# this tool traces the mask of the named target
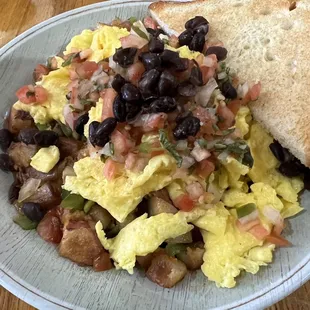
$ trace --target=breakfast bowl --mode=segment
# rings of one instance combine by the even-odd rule
[[[243,274],[239,276],[237,286],[231,289],[219,288],[199,271],[189,273],[182,282],[170,289],[160,287],[151,282],[143,273],[136,269],[132,276],[125,271],[114,270],[98,273],[87,267],[81,267],[58,255],[56,247],[43,241],[35,232],[23,230],[11,221],[17,211],[7,201],[8,191],[13,180],[12,176],[1,172],[0,194],[2,199],[0,210],[1,221],[0,236],[0,281],[1,285],[23,300],[40,309],[193,309],[262,309],[280,300],[305,283],[310,277],[310,217],[307,211],[310,206],[310,193],[304,190],[300,196],[300,202],[304,210],[290,220],[284,231],[285,237],[289,239],[293,246],[276,250],[272,264],[261,268],[257,274]],[[31,83],[30,76],[36,64],[44,62],[49,56],[54,55],[63,50],[73,36],[88,28],[95,26],[97,22],[108,23],[116,17],[127,19],[131,17],[142,18],[147,14],[149,2],[131,1],[110,1],[84,7],[64,13],[48,20],[28,30],[0,49],[0,92],[2,96],[0,111],[3,120],[15,100],[14,92],[22,85]]]

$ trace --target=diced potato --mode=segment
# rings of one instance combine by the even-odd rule
[[[38,147],[35,145],[27,145],[21,142],[17,142],[19,143],[12,143],[8,150],[8,153],[10,157],[13,161],[14,163],[14,167],[21,168],[19,167],[26,168],[30,166],[31,158],[37,153]]]
[[[165,253],[165,250],[161,248],[158,248],[155,252],[147,254],[146,256],[138,256],[137,255],[136,260],[141,267],[145,270],[147,270],[150,266],[151,264],[153,259],[157,256]]]
[[[113,219],[109,212],[100,206],[96,204],[90,209],[90,210],[88,214],[92,217],[95,222],[101,221],[102,224],[104,229],[107,229]]]
[[[202,247],[187,247],[186,251],[183,251],[178,254],[177,253],[177,258],[184,262],[186,266],[189,270],[195,270],[200,268],[203,263],[203,256],[205,251],[202,244]]]
[[[148,214],[151,216],[157,215],[161,213],[173,213],[173,214],[177,213],[178,210],[171,204],[160,198],[156,197],[151,197],[148,202],[149,203],[148,208]]]
[[[156,256],[152,261],[151,265],[148,269],[146,273],[147,277],[152,281],[161,286],[166,288],[170,288],[183,279],[187,272],[187,269],[185,264],[179,260],[175,258],[169,256],[165,254],[161,254],[163,255]]]

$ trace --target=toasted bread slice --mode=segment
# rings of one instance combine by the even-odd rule
[[[306,0],[299,1],[296,6],[287,0],[199,0],[192,2],[158,2],[150,4],[149,9],[152,16],[167,33],[178,35],[183,31],[185,22],[196,15],[203,15],[210,23],[209,39],[217,38],[222,41],[228,50],[227,64],[235,70],[240,78],[249,81],[262,81],[262,91],[258,100],[249,104],[254,118],[262,124],[283,146],[288,148],[306,166],[310,167],[310,27],[310,2]]]

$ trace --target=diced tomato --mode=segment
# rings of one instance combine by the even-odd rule
[[[240,108],[243,104],[243,100],[241,99],[235,99],[231,101],[227,104],[227,108],[235,115],[237,115],[238,112]]]
[[[169,45],[175,48],[177,48],[179,45],[179,40],[177,36],[175,35],[171,35],[169,39]]]
[[[31,85],[26,85],[17,90],[16,95],[20,101],[26,104],[28,104],[36,102],[35,94],[34,91],[34,87]]]
[[[260,240],[264,240],[270,233],[263,227],[264,226],[260,224],[251,228],[248,232],[250,233],[256,238]]]
[[[37,227],[37,231],[41,238],[48,242],[56,243],[60,243],[63,234],[62,231],[62,227],[60,219],[56,209],[51,209],[53,210],[48,211]]]
[[[143,21],[144,25],[146,28],[150,28],[156,30],[158,25],[154,19],[152,17],[148,16],[146,17],[145,17]]]
[[[41,64],[38,64],[35,68],[33,74],[34,81],[36,81],[36,82],[41,80],[43,76],[43,75],[47,75],[50,71],[51,70],[47,67]]]
[[[143,125],[142,125],[144,133],[145,132],[153,131],[155,129],[163,128],[165,124],[165,122],[167,118],[167,114],[163,113],[159,113],[155,114],[148,114],[142,121]],[[142,118],[144,116],[143,114]]]
[[[40,103],[42,103],[46,101],[48,97],[48,93],[47,93],[46,89],[41,86],[38,86],[26,85],[17,90],[16,95],[20,101],[26,104],[35,103],[35,102]]]
[[[78,76],[82,79],[90,79],[94,73],[94,72],[98,70],[99,66],[96,62],[90,61],[85,61],[76,67],[76,72]]]
[[[145,68],[142,62],[138,61],[129,67],[127,73],[127,79],[133,84],[137,86],[139,81],[140,80],[142,76],[145,71]]]
[[[214,76],[215,72],[215,68],[211,67],[208,67],[203,65],[203,66],[200,67],[202,73],[203,83],[204,84],[206,84],[209,80],[210,78]]]
[[[291,243],[287,240],[284,238],[280,236],[278,236],[272,233],[273,234],[271,234],[265,238],[265,241],[276,245],[277,246],[282,247],[291,246]]]
[[[207,178],[215,169],[215,167],[214,163],[207,159],[205,159],[198,163],[196,170],[197,174],[201,177],[203,178]]]
[[[224,130],[229,128],[234,125],[235,120],[235,116],[231,110],[225,105],[220,104],[218,107],[217,112],[220,118],[221,118],[219,122],[218,123],[218,127],[222,130]]]
[[[134,167],[136,163],[138,156],[138,155],[133,153],[129,153],[126,158],[125,163],[125,169],[130,170],[132,170]]]
[[[114,117],[113,108],[113,106],[114,100],[117,94],[113,88],[109,88],[105,90],[105,91],[102,98],[103,98],[102,118],[102,121],[109,117]]]
[[[104,166],[104,170],[103,173],[106,178],[108,181],[112,180],[116,177],[118,170],[118,166],[116,162],[109,158],[110,159],[107,159]]]
[[[135,47],[139,49],[143,48],[144,46],[148,44],[148,41],[145,39],[139,36],[134,34],[131,34],[129,35],[120,39],[122,47],[123,48]]]
[[[239,220],[236,221],[236,225],[239,230],[243,232],[247,232],[248,231],[252,228],[257,225],[260,225],[260,221],[259,219],[255,219],[255,220],[248,222],[245,224],[241,224]]]
[[[116,155],[123,155],[127,154],[129,150],[133,147],[134,147],[134,143],[130,138],[129,134],[125,131],[114,130],[111,136],[111,142],[113,143],[114,147],[114,151]]]
[[[45,102],[48,98],[48,93],[45,88],[44,88],[41,86],[35,86],[35,98],[37,103],[41,103]]]
[[[113,268],[113,265],[111,261],[109,253],[105,251],[103,251],[98,257],[94,259],[93,263],[93,267],[95,270],[96,271],[104,271],[109,270]]]
[[[257,100],[260,94],[261,90],[261,82],[256,83],[258,84],[253,85],[249,91],[251,101]]]
[[[188,194],[183,194],[177,197],[177,198],[173,200],[175,207],[183,211],[187,212],[191,211],[194,207],[194,201],[190,198]]]

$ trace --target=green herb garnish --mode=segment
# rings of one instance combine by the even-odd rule
[[[29,218],[22,214],[17,214],[13,219],[14,223],[18,224],[22,229],[27,230],[31,230],[36,228],[38,224],[37,222],[34,222],[29,219]]]
[[[95,102],[88,99],[79,99],[79,101],[82,105],[95,104]]]
[[[202,138],[203,139],[198,139],[197,141],[200,147],[204,148],[208,148],[208,141]]]
[[[187,246],[184,244],[168,244],[165,249],[165,250],[169,256],[173,257],[181,253],[182,252],[186,252]]]
[[[135,17],[131,17],[128,19],[131,24],[135,23],[137,20]]]
[[[151,150],[151,145],[148,143],[144,142],[142,143],[138,146],[138,148],[139,152],[144,153],[149,153]]]
[[[256,205],[253,203],[249,203],[247,204],[242,206],[236,209],[238,218],[239,219],[246,216],[250,214],[256,210]]]
[[[224,130],[222,131],[222,135],[225,136],[226,136],[234,132],[235,130],[235,128],[229,128],[231,129]]]
[[[66,137],[71,137],[72,135],[72,131],[70,127],[60,122],[58,122],[59,126],[60,126],[61,130]]]
[[[74,59],[75,58],[79,56],[79,52],[77,53],[73,53],[69,55],[67,59],[63,62],[61,66],[64,67],[69,66],[72,62]]]
[[[159,132],[159,139],[161,146],[167,150],[176,160],[178,168],[179,167],[181,167],[183,159],[176,150],[174,145],[169,141],[166,132],[162,129],[160,129]]]

